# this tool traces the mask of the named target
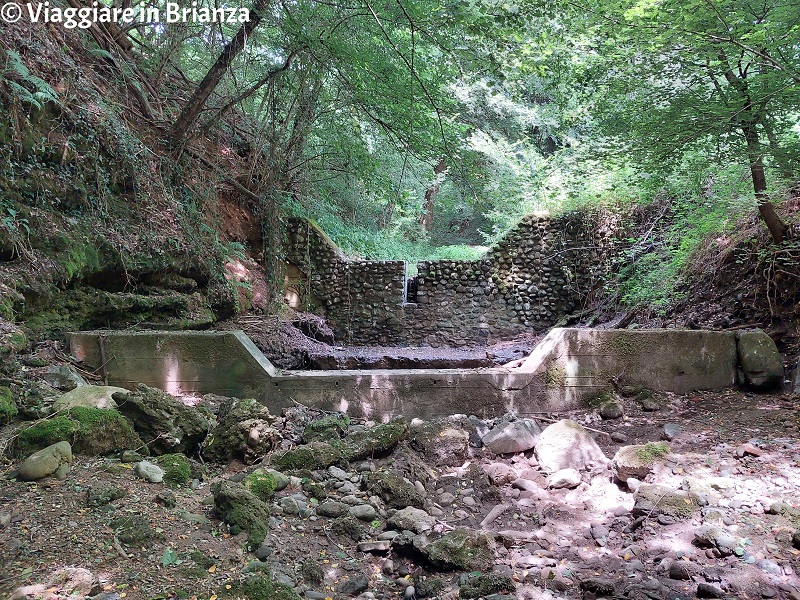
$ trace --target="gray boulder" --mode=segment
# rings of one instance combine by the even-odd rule
[[[205,417],[194,408],[184,405],[171,395],[160,390],[139,384],[134,392],[125,391],[113,393],[113,399],[118,403],[118,410],[132,421],[137,432],[153,454],[183,453],[190,454],[195,453],[208,433],[209,425]]]
[[[116,409],[117,405],[113,398],[113,394],[118,392],[127,393],[127,389],[111,386],[102,386],[86,385],[77,387],[57,398],[52,407],[56,411],[77,407],[99,408],[106,409]]]
[[[553,489],[570,488],[576,488],[581,482],[581,476],[579,472],[572,468],[568,468],[557,471],[548,477],[548,486]]]
[[[782,358],[773,340],[762,330],[739,332],[737,344],[739,364],[743,374],[745,387],[755,391],[767,391],[779,387],[782,383],[784,372]]]
[[[71,367],[67,365],[60,365],[48,367],[38,373],[38,377],[47,384],[56,389],[67,392],[83,386],[88,386],[87,382]]]
[[[591,435],[587,430],[575,421],[564,419],[548,426],[543,430],[534,448],[535,454],[541,469],[546,472],[551,473],[570,468],[580,471],[590,470],[595,467],[607,464],[608,460]]]
[[[482,437],[481,441],[485,447],[496,454],[509,454],[523,452],[529,450],[535,446],[542,432],[537,422],[531,419],[521,419],[513,422],[501,422]]]
[[[141,461],[135,465],[134,471],[138,476],[147,481],[153,483],[162,483],[165,473],[159,466],[147,461]]]
[[[436,523],[436,519],[423,510],[412,507],[408,507],[394,513],[389,519],[387,523],[388,527],[401,531],[407,530],[416,533],[422,533],[432,530]]]
[[[34,481],[52,475],[59,477],[65,476],[72,461],[72,450],[70,445],[67,441],[62,441],[42,449],[28,457],[19,467],[19,478],[25,481]]]

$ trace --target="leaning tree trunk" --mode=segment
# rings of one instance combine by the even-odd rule
[[[769,230],[774,242],[778,244],[782,242],[786,231],[786,226],[782,221],[775,210],[766,193],[767,185],[759,137],[754,123],[748,122],[743,125],[743,131],[746,141],[752,181],[760,215]]]
[[[248,39],[260,22],[270,0],[257,0],[250,12],[250,19],[242,25],[236,34],[226,46],[214,64],[205,76],[191,98],[183,109],[172,129],[170,138],[173,144],[177,144],[184,139],[186,134],[202,111],[209,97],[215,90],[235,58],[244,48]]]

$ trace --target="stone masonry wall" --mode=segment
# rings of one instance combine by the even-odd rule
[[[555,325],[560,317],[579,311],[609,271],[608,261],[613,249],[610,239],[591,215],[573,213],[553,219],[531,215],[525,218],[480,259],[473,261],[423,261],[418,264],[415,295],[406,296],[406,264],[402,261],[351,261],[344,256],[315,224],[294,219],[288,224],[287,258],[302,274],[295,288],[305,286],[303,296],[308,304],[326,317],[338,340],[354,344],[457,346],[488,343],[525,332],[544,330]]]

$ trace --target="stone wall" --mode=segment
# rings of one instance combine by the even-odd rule
[[[354,344],[425,345],[429,346],[483,344],[528,331],[543,331],[555,325],[560,317],[581,310],[608,272],[613,246],[609,236],[590,214],[574,213],[553,219],[532,215],[526,217],[480,259],[473,261],[425,261],[418,263],[418,273],[409,289],[403,261],[352,261],[347,259],[317,226],[306,221],[294,220],[288,224],[287,257],[300,273],[289,285],[305,303],[325,316],[339,340]]]

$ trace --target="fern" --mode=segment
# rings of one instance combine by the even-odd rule
[[[1,78],[19,100],[40,109],[48,102],[53,102],[60,105],[58,94],[47,82],[31,73],[16,51],[7,51],[6,68]],[[9,73],[15,74],[22,83],[18,83],[5,76]]]

